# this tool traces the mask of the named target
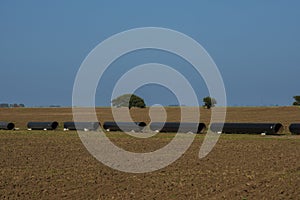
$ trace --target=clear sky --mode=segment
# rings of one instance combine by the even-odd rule
[[[43,106],[56,104],[64,106],[70,106],[72,101],[72,92],[73,84],[77,71],[87,54],[99,43],[114,34],[128,29],[140,27],[164,27],[179,31],[191,37],[200,43],[208,52],[216,63],[223,77],[227,93],[228,105],[235,106],[290,105],[293,101],[292,97],[300,94],[300,26],[300,0],[287,0],[215,1],[174,1],[62,1],[58,0],[46,1],[25,1],[4,0],[0,2],[0,63],[1,75],[0,84],[1,90],[0,103],[23,103],[28,106]],[[111,76],[133,65],[151,62],[159,62],[171,65],[180,66],[189,65],[182,60],[166,53],[160,53],[156,51],[145,51],[141,53],[130,54],[118,60],[113,64],[112,71],[104,85],[100,83],[98,88],[103,90],[97,94],[98,105],[106,105],[106,99],[116,78]],[[154,86],[146,86],[137,91],[150,104],[159,103],[167,105],[176,103],[172,95],[165,89]],[[183,75],[190,76],[199,98],[203,98],[207,94],[207,90],[201,78],[193,77],[193,71],[183,71]]]

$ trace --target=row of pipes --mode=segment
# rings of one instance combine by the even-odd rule
[[[284,129],[283,125],[279,123],[212,123],[209,128],[213,132],[217,133],[236,134],[260,134],[264,133],[269,135],[282,133]],[[206,129],[206,125],[203,123],[193,123],[171,122],[153,122],[149,124],[150,131],[161,132],[177,132],[186,133],[190,132],[195,133],[203,133]],[[127,131],[142,132],[148,125],[144,122],[104,122],[103,129],[107,131]],[[102,125],[98,122],[64,122],[64,130],[74,130],[95,131]],[[28,122],[27,125],[28,130],[55,130],[59,125],[59,123],[55,121],[51,122]],[[0,130],[15,130],[15,124],[10,122],[0,122]],[[300,134],[300,123],[294,123],[289,126],[289,131],[293,134]]]

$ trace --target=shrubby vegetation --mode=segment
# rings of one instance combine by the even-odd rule
[[[128,107],[129,109],[133,107],[144,108],[146,107],[146,105],[143,99],[140,97],[136,95],[132,94],[125,94],[121,96],[120,96],[115,99],[112,100],[112,105],[116,107]]]
[[[8,108],[21,107],[25,107],[25,105],[23,104],[15,104],[17,103],[11,104],[5,103],[1,103],[0,106],[0,108]]]
[[[207,96],[208,97],[203,98],[204,105],[203,106],[208,109],[210,109],[210,108],[215,106],[216,103],[217,105],[217,103],[216,99],[215,99],[211,97]]]
[[[298,106],[300,106],[300,96],[295,96],[293,97],[295,101],[293,104],[293,105]]]

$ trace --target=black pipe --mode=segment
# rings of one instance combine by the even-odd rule
[[[206,125],[203,123],[189,123],[171,122],[153,122],[150,124],[150,128],[152,131],[167,132],[178,132],[185,133],[190,132],[197,133],[201,133],[206,129]]]
[[[36,130],[55,130],[58,126],[58,122],[54,121],[55,122],[28,122],[27,127],[29,128],[27,129]]]
[[[214,132],[220,132],[230,134],[259,134],[263,133],[268,134],[274,134],[281,133],[283,130],[283,125],[279,123],[224,123],[224,126],[222,123],[212,123],[210,127],[210,130]],[[222,126],[222,124],[223,125],[223,129]]]
[[[0,130],[11,130],[15,128],[15,124],[14,123],[0,122]]]
[[[289,131],[293,134],[295,135],[300,134],[300,123],[294,123],[289,126]]]
[[[100,124],[99,122],[64,122],[64,129],[69,130],[97,130],[99,128]]]
[[[138,132],[142,131],[146,124],[145,122],[104,122],[103,127],[105,130],[110,131],[133,131]]]

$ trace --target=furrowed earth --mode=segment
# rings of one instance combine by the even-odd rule
[[[72,121],[72,110],[68,108],[24,108],[0,109],[0,121],[14,122],[20,130],[14,131],[0,131],[0,199],[7,199],[300,199],[300,136],[290,134],[288,130],[288,124],[300,121],[300,109],[296,107],[268,107],[264,108],[228,108],[226,122],[275,122],[282,123],[285,128],[284,135],[277,136],[245,135],[228,135],[222,134],[217,144],[207,157],[202,159],[198,157],[200,147],[206,134],[198,134],[193,143],[180,159],[165,168],[150,173],[136,174],[122,172],[112,169],[98,161],[88,152],[82,143],[76,131],[62,131],[62,121]],[[137,139],[120,132],[111,132],[106,135],[118,146],[133,152],[149,152],[154,151],[168,144],[175,134],[162,133],[147,139]],[[26,124],[30,121],[54,121],[60,122],[60,127],[54,131],[26,131]],[[149,122],[149,109],[131,109],[131,115],[134,120]],[[111,110],[107,108],[96,108],[100,123],[113,120]],[[180,108],[167,108],[168,121],[175,121],[180,120]],[[210,111],[201,108],[201,114],[200,121],[209,124],[210,118]]]

